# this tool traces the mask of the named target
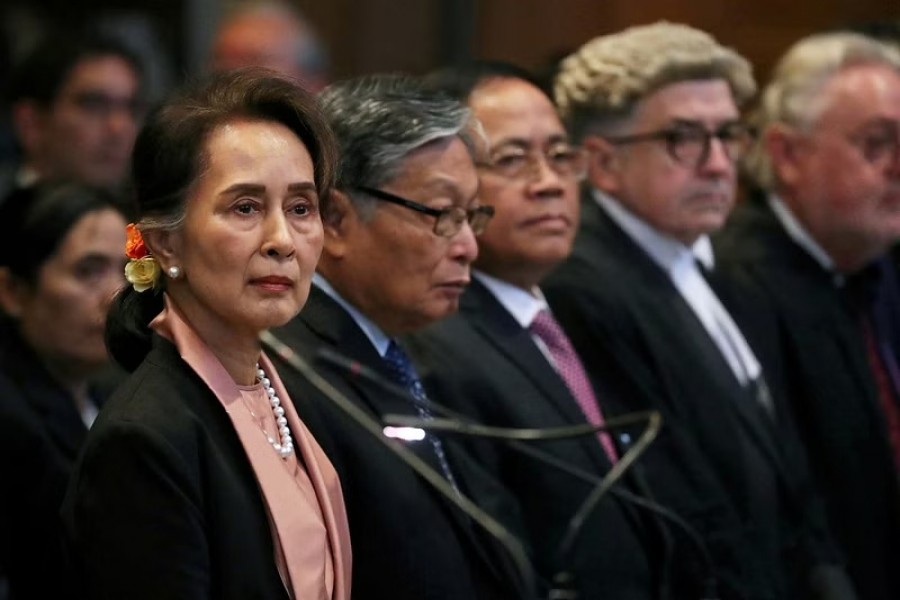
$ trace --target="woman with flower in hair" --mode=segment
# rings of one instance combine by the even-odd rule
[[[110,364],[103,337],[103,327],[112,298],[123,285],[121,246],[125,239],[125,220],[113,197],[104,192],[68,182],[18,190],[0,208],[0,321],[0,530],[0,575],[7,578],[11,600],[64,597],[66,593],[59,577],[45,574],[61,572],[62,563],[58,514],[76,456],[106,394],[93,379]]]
[[[350,599],[350,546],[340,484],[332,466],[301,421],[259,342],[260,332],[291,320],[305,303],[323,240],[322,216],[335,173],[335,144],[311,97],[294,84],[263,71],[250,70],[221,75],[174,98],[151,115],[136,143],[133,160],[138,220],[128,228],[126,277],[131,284],[118,296],[108,322],[107,340],[112,356],[133,374],[109,401],[91,432],[73,476],[63,511],[76,571],[87,599]]]

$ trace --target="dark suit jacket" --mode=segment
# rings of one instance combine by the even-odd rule
[[[547,297],[589,368],[611,359],[630,380],[652,386],[654,395],[662,402],[672,428],[694,442],[706,462],[695,466],[716,477],[727,492],[730,502],[744,523],[743,545],[748,554],[748,580],[754,582],[753,598],[803,598],[808,594],[809,579],[816,566],[836,561],[806,474],[803,454],[791,425],[776,399],[776,417],[774,421],[739,383],[704,328],[663,270],[607,216],[591,197],[583,202],[582,224],[571,260],[548,279],[544,287]]]
[[[706,566],[682,533],[615,496],[607,497],[584,527],[572,555],[559,560],[556,550],[570,520],[591,490],[591,485],[555,467],[544,465],[500,443],[474,444],[482,458],[519,497],[532,538],[544,542],[535,548],[539,568],[549,575],[562,568],[574,568],[582,598],[699,598]],[[585,423],[584,415],[561,378],[534,343],[528,331],[522,328],[486,287],[475,280],[463,298],[459,316],[444,320],[410,341],[424,366],[431,391],[446,405],[490,425],[513,427],[555,427]],[[648,486],[668,498],[679,497],[680,507],[690,509],[690,520],[702,530],[718,564],[739,571],[741,567],[733,552],[740,550],[739,540],[721,543],[740,526],[717,483],[700,472],[679,476],[681,465],[691,465],[690,448],[682,446],[666,428],[648,453],[640,460],[638,476],[627,482],[627,489],[649,496]],[[579,439],[535,444],[557,459],[597,477],[609,472],[610,462],[594,435]],[[595,391],[607,418],[651,405],[643,400],[645,392],[632,387],[618,375],[594,363]],[[720,567],[717,578],[723,580],[725,597],[743,597],[734,572],[726,574]],[[677,538],[674,561],[667,560],[669,536]],[[730,518],[732,531],[722,525]]]
[[[788,236],[763,198],[755,198],[737,209],[726,229],[715,239],[722,273],[746,301],[736,314],[739,318],[753,317],[762,311],[775,315],[777,322],[775,353],[761,355],[770,371],[782,370],[798,425],[802,433],[816,480],[824,497],[832,529],[848,560],[848,567],[863,600],[900,599],[900,492],[897,472],[858,322],[842,301],[833,276]]]
[[[151,353],[106,404],[91,430],[72,477],[63,508],[63,517],[76,569],[87,598],[94,599],[277,599],[289,598],[277,570],[267,511],[248,458],[229,418],[210,389],[180,357],[174,345],[156,336]]]
[[[5,573],[9,580],[11,599],[60,597],[66,588],[62,577],[63,561],[58,514],[75,458],[87,431],[71,395],[56,384],[39,360],[20,338],[10,323],[2,323],[0,327],[0,481],[0,573]]]
[[[350,420],[303,377],[278,363],[282,379],[304,420],[333,463],[341,479],[347,508],[353,552],[353,595],[355,600],[390,598],[396,600],[516,599],[525,597],[510,571],[504,551],[372,436]],[[331,349],[376,371],[387,379],[390,375],[373,345],[347,312],[315,286],[300,316],[274,334],[308,360],[314,360],[319,347]],[[463,492],[496,517],[515,526],[517,509],[487,474],[449,440],[443,440],[451,466]],[[339,368],[320,363],[319,373],[348,398],[376,418],[390,412],[418,416],[409,399],[393,394],[376,384]],[[437,470],[437,462],[431,445],[426,441],[413,442],[408,446]]]

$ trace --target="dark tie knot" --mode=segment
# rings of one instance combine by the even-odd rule
[[[417,374],[408,356],[402,348],[392,340],[384,357],[385,364],[390,372],[397,382],[406,387],[408,387],[419,379]]]

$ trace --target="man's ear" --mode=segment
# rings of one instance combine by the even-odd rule
[[[13,123],[16,135],[27,157],[31,158],[40,152],[47,118],[46,111],[35,102],[30,100],[21,100],[14,105],[12,111]]]
[[[24,305],[30,290],[29,286],[19,278],[12,273],[8,267],[0,267],[0,309],[9,316],[16,318],[20,317],[24,309]]]
[[[588,168],[588,179],[591,185],[602,191],[613,194],[620,188],[621,155],[618,148],[600,136],[592,135],[584,139],[583,146],[587,152]]]
[[[800,159],[799,134],[791,127],[781,124],[773,124],[763,132],[761,141],[762,150],[768,155],[773,177],[787,187],[793,187],[800,176]]]
[[[334,258],[339,258],[347,254],[348,242],[353,230],[359,226],[359,217],[349,196],[344,192],[332,189],[327,209],[323,215],[324,233],[325,237],[323,253]]]

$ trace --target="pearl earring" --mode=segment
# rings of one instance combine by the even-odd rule
[[[181,269],[177,266],[172,266],[167,269],[167,274],[172,280],[178,279],[181,275]]]

